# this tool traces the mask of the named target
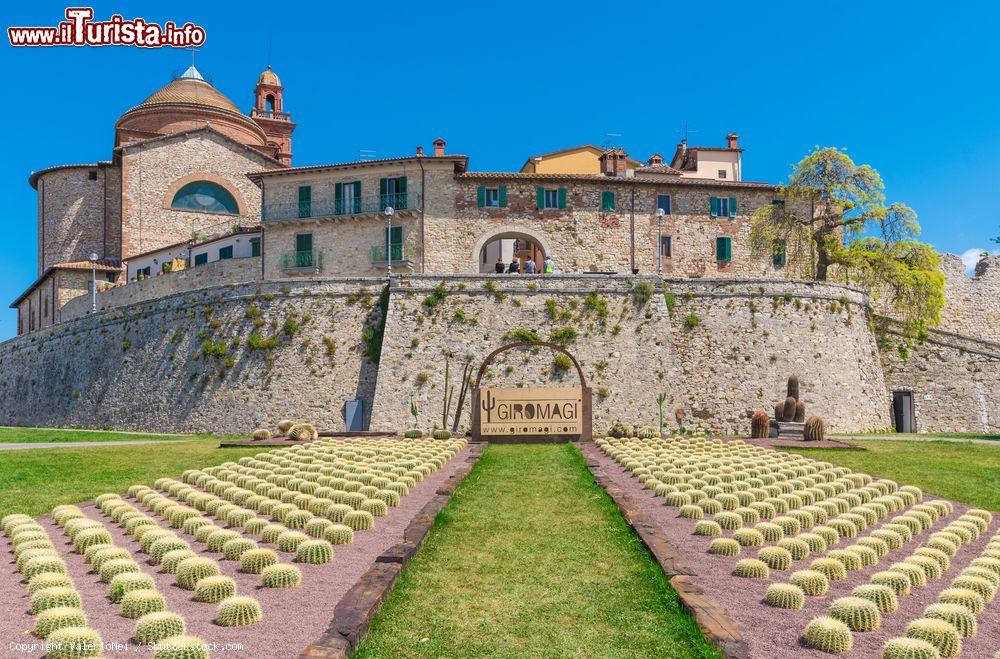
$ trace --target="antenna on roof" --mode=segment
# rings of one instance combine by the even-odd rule
[[[269,31],[268,37],[268,41],[267,60],[266,62],[267,68],[270,68],[271,62],[272,50],[273,36],[273,32]]]
[[[700,131],[690,129],[688,124],[685,122],[683,129],[684,140],[685,142],[689,139],[689,134],[693,133],[697,133]]]
[[[615,142],[615,138],[621,138],[623,134],[619,133],[609,132],[605,134],[606,139],[602,147],[606,150]]]
[[[369,161],[375,159],[376,151],[369,149],[359,149],[358,154],[358,161]]]

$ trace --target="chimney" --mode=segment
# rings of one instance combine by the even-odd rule
[[[424,157],[423,148],[422,146],[417,146],[416,149],[416,157]]]
[[[729,133],[726,137],[728,144],[728,149],[734,150],[739,149],[738,142],[739,135],[735,133]]]
[[[625,176],[627,167],[627,154],[622,148],[610,148],[601,154],[599,158],[601,173],[608,176]]]
[[[655,153],[647,159],[647,164],[650,166],[663,165],[664,161],[663,157],[659,153]]]
[[[443,138],[440,137],[433,141],[434,151],[434,157],[441,157],[445,155],[445,149],[446,143]]]

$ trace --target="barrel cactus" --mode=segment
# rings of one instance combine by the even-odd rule
[[[867,632],[877,630],[881,624],[881,617],[878,606],[872,601],[858,597],[849,596],[839,598],[832,603],[828,611],[829,616],[846,624],[852,631]]]
[[[149,548],[148,553],[152,564],[157,565],[161,563],[164,556],[168,552],[179,549],[190,549],[190,545],[185,541],[175,536],[157,539]]]
[[[228,627],[249,625],[260,621],[263,617],[261,606],[253,597],[236,595],[223,600],[217,605],[216,622],[222,626]]]
[[[825,595],[829,588],[829,580],[825,574],[816,570],[799,570],[791,574],[788,580],[790,584],[797,586],[807,595],[812,596],[818,596]]]
[[[68,607],[82,609],[82,601],[80,596],[74,588],[70,587],[53,587],[41,589],[37,591],[29,598],[30,604],[30,611],[34,615],[46,610],[58,607]]]
[[[793,421],[795,416],[795,409],[798,401],[795,398],[788,396],[783,403],[782,412],[782,419],[785,421]]]
[[[281,534],[282,534],[289,530],[288,528],[281,524],[269,524],[262,529],[260,533],[263,542],[271,544],[276,543]]]
[[[209,659],[208,645],[203,640],[197,637],[186,635],[178,635],[163,639],[156,643],[152,659]]]
[[[169,574],[176,574],[177,566],[184,560],[196,556],[192,550],[186,549],[177,549],[167,552],[164,556],[160,564],[163,571]]]
[[[159,611],[146,614],[138,619],[135,626],[133,637],[137,642],[147,644],[156,642],[172,636],[184,634],[186,630],[186,625],[184,620],[179,614],[165,611]]]
[[[87,625],[87,619],[81,608],[60,606],[41,611],[36,618],[33,633],[40,638],[47,638],[54,630],[66,627],[82,627]]]
[[[133,590],[125,593],[121,600],[120,605],[121,615],[126,618],[135,619],[139,618],[149,613],[155,612],[164,611],[166,607],[165,599],[162,594],[154,589],[144,589],[140,590]]]
[[[343,544],[349,544],[353,542],[353,532],[351,528],[342,524],[335,524],[324,531],[323,539],[334,545]]]
[[[206,540],[207,549],[212,552],[217,552],[221,553],[225,544],[231,540],[237,539],[242,536],[236,531],[225,529],[220,529],[209,534]]]
[[[927,606],[924,612],[924,618],[933,618],[943,620],[952,625],[960,634],[964,638],[968,638],[977,634],[978,622],[975,614],[964,605],[953,603],[936,603]]]
[[[702,520],[695,525],[694,532],[695,535],[706,536],[710,537],[722,535],[722,530],[718,523],[710,520]]]
[[[764,602],[771,606],[784,609],[799,610],[804,607],[805,597],[804,592],[797,586],[790,584],[775,583],[768,587],[764,598]]]
[[[102,655],[103,643],[101,636],[97,631],[85,626],[70,626],[53,630],[46,639],[46,658],[51,659],[80,659],[86,657],[98,657]]]
[[[994,598],[997,588],[991,581],[984,578],[966,574],[962,574],[953,579],[950,588],[966,589],[971,590],[977,593],[982,597],[984,601],[989,602]]]
[[[29,580],[38,574],[47,573],[67,573],[67,567],[65,563],[57,554],[53,553],[49,550],[37,550],[44,552],[40,555],[36,555],[27,559],[25,563],[19,568],[24,577]],[[23,557],[23,555],[17,558],[19,562]],[[29,553],[36,550],[29,550]]]
[[[99,528],[91,528],[80,531],[73,539],[74,548],[77,553],[83,554],[89,546],[99,544],[112,544],[113,540],[109,531],[102,526]]]
[[[791,553],[786,549],[781,547],[774,546],[770,547],[765,547],[760,550],[757,555],[758,559],[768,566],[771,569],[780,571],[789,569],[791,567],[793,560]]]
[[[962,650],[962,637],[956,628],[944,620],[933,618],[922,618],[910,622],[906,629],[906,637],[926,641],[935,646],[942,657],[956,657]]]
[[[237,589],[235,581],[230,577],[222,575],[215,575],[202,578],[197,583],[195,589],[195,600],[200,602],[213,603],[217,603],[226,598],[235,595]]]
[[[741,550],[739,543],[732,539],[728,538],[716,538],[710,544],[708,550],[709,554],[724,556],[737,556]]]
[[[877,584],[865,584],[855,587],[851,593],[851,596],[869,600],[876,604],[879,609],[880,613],[888,613],[896,611],[899,605],[898,599],[894,590],[889,586]]]
[[[738,577],[756,579],[767,579],[769,575],[769,570],[767,564],[760,560],[756,559],[744,559],[737,562],[733,571],[733,575]]]
[[[29,596],[42,589],[56,587],[73,587],[73,581],[66,573],[44,572],[36,575],[29,579],[28,584],[28,592]]]
[[[222,548],[222,552],[225,558],[231,560],[239,560],[243,553],[258,548],[257,543],[247,538],[240,537],[227,541]]]
[[[355,531],[371,529],[374,525],[374,517],[370,512],[358,510],[354,510],[344,515],[343,523]]]
[[[270,588],[285,588],[298,586],[301,581],[301,572],[296,566],[287,564],[276,564],[265,567],[262,573],[262,586]]]
[[[821,441],[825,439],[825,425],[821,417],[813,416],[808,418],[805,422],[803,438],[807,441]]]
[[[743,547],[757,547],[765,544],[764,536],[758,530],[745,528],[734,531],[731,537]]]
[[[316,564],[323,564],[329,562],[333,557],[333,548],[331,544],[324,540],[308,540],[298,544],[296,550],[296,561],[303,563]]]
[[[847,571],[843,563],[833,558],[819,558],[812,561],[810,565],[810,570],[817,571],[823,574],[831,581],[845,580]]]
[[[295,441],[307,441],[313,439],[313,428],[308,424],[301,423],[294,425],[288,429],[287,434],[288,439]]]
[[[898,596],[905,596],[911,593],[912,587],[912,583],[908,575],[897,570],[888,570],[874,573],[870,579],[870,584],[884,586],[889,588]]]
[[[270,430],[265,428],[260,428],[253,431],[251,436],[254,441],[263,441],[270,440],[272,437]]]
[[[95,570],[99,572],[101,567],[107,562],[112,560],[127,559],[131,558],[133,554],[126,549],[112,545],[94,545],[86,550],[85,559]]]
[[[177,583],[180,587],[191,591],[195,590],[198,581],[209,576],[216,576],[220,574],[220,570],[217,564],[210,559],[202,557],[195,557],[183,560],[178,566],[176,575]]]
[[[283,433],[287,433],[295,424],[295,422],[290,420],[280,420],[277,424],[277,428],[279,432]]]
[[[891,639],[884,644],[882,659],[939,659],[941,656],[936,647],[930,643],[924,640],[905,637]]]
[[[246,573],[259,574],[269,565],[277,564],[278,560],[277,554],[272,549],[256,548],[245,552],[240,557],[241,570]]]
[[[753,416],[751,420],[751,438],[767,438],[770,431],[770,418],[766,412],[758,411]]]
[[[840,621],[830,617],[820,617],[812,620],[806,625],[803,637],[807,646],[832,654],[843,654],[849,652],[853,647],[853,640],[851,632],[847,625]]]

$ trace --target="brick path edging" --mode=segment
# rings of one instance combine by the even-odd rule
[[[298,655],[300,659],[345,659],[356,647],[368,629],[370,621],[393,586],[403,568],[417,552],[430,530],[439,511],[447,504],[455,490],[482,455],[486,444],[470,444],[470,451],[465,460],[437,490],[434,497],[415,515],[404,531],[403,541],[389,548],[377,557],[374,564],[344,595],[335,607],[331,621],[325,633],[318,639],[304,648]]]
[[[685,564],[676,546],[671,543],[663,529],[649,522],[641,506],[610,479],[593,452],[599,451],[595,444],[578,445],[585,459],[585,464],[594,476],[596,483],[602,487],[612,499],[625,519],[632,527],[660,565],[670,584],[678,594],[683,607],[691,614],[707,639],[720,649],[726,659],[748,659],[750,655],[748,647],[742,636],[739,624],[731,618],[725,607],[705,594],[697,582],[697,574]]]

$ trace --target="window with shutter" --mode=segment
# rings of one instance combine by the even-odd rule
[[[307,185],[298,187],[298,217],[311,217],[311,202],[312,198],[311,191],[311,186]]]
[[[671,214],[671,203],[670,195],[657,195],[657,209],[663,210],[664,214]]]
[[[731,262],[731,238],[727,237],[717,237],[716,242],[716,260],[720,262]]]
[[[195,255],[194,260],[194,265],[196,266],[206,264],[208,260],[208,253],[206,252]]]
[[[344,183],[340,182],[336,182],[334,188],[335,188],[334,192],[335,206],[335,214],[339,215],[345,213],[344,204]]]
[[[546,208],[546,193],[545,189],[541,187],[536,187],[536,205],[537,209],[541,210]]]
[[[672,241],[670,236],[660,236],[660,251],[661,255],[665,258],[670,258],[672,255]]]
[[[558,188],[558,209],[566,209],[566,202],[567,192],[565,188]]]
[[[601,211],[615,211],[615,192],[611,191],[603,191],[601,194]]]
[[[505,186],[499,186],[498,190],[499,204],[500,207],[507,207],[507,191]]]
[[[718,216],[720,213],[720,199],[717,197],[710,197],[710,215],[714,217]]]
[[[219,250],[218,259],[221,260],[233,259],[233,246],[229,245],[231,246],[221,247]]]
[[[384,231],[384,235],[387,244],[390,251],[392,260],[402,260],[403,256],[403,227],[395,226],[390,229],[387,226]]]
[[[785,240],[781,239],[777,239],[774,243],[773,248],[772,262],[774,267],[779,268],[784,267],[787,263],[787,245]]]
[[[728,215],[731,217],[736,217],[737,213],[737,208],[736,197],[730,197],[728,207]]]
[[[477,186],[477,207],[481,208],[486,206],[486,188],[482,186]]]

